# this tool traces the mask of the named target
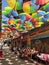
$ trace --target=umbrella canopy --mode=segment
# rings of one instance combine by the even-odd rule
[[[8,5],[13,9],[15,7],[16,1],[17,0],[7,0]]]
[[[9,31],[11,31],[10,28],[4,28],[4,30]]]
[[[10,28],[12,31],[17,29],[14,27],[10,27]]]
[[[49,0],[36,0],[36,4],[40,5],[44,5],[45,4],[48,2],[49,2]]]

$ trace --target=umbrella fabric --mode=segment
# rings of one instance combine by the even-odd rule
[[[16,30],[16,28],[12,27],[9,28],[12,30]]]
[[[10,31],[11,31],[10,28],[6,28],[3,30]]]
[[[8,5],[13,9],[15,7],[16,1],[17,0],[7,0]]]
[[[31,3],[36,3],[36,0],[30,0],[33,2]]]
[[[36,4],[40,5],[44,5],[45,4],[48,2],[49,2],[49,0],[36,0]]]
[[[18,15],[17,11],[12,10],[12,15],[15,17],[19,16]]]
[[[49,12],[49,2],[43,6],[42,9],[43,10],[47,12]]]
[[[32,6],[36,9],[35,10],[39,9],[40,6],[34,3],[32,3],[31,6]]]
[[[47,13],[45,11],[39,10],[38,13],[39,16],[43,16]]]

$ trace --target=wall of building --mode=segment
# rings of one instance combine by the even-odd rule
[[[49,53],[49,38],[45,38],[41,39],[36,40],[38,39],[35,40],[32,40],[31,45],[31,46],[37,48],[35,49],[41,52],[48,53]]]

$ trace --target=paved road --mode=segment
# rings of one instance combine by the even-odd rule
[[[34,63],[29,62],[28,60],[24,60],[20,59],[17,55],[11,52],[7,52],[6,54],[5,52],[2,60],[0,60],[0,65],[36,65],[36,61],[34,61]],[[44,64],[40,64],[38,65],[42,65]]]

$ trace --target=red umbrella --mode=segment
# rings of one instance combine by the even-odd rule
[[[11,31],[10,28],[4,28],[4,30],[9,31]]]
[[[0,38],[3,34],[2,31],[1,33],[0,31]]]
[[[27,21],[32,17],[30,15],[26,14],[26,21]]]
[[[49,0],[36,0],[36,4],[40,5],[44,5],[45,4],[48,2],[49,2]]]
[[[12,31],[17,29],[14,27],[10,27],[10,28]]]

